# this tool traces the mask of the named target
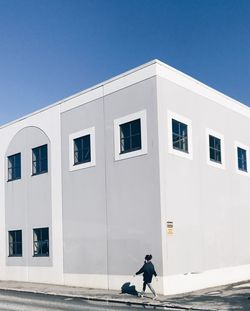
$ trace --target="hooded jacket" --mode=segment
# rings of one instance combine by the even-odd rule
[[[157,274],[155,270],[154,266],[150,260],[149,262],[145,262],[141,269],[137,272],[136,271],[136,275],[143,273],[143,281],[147,283],[151,283],[153,275],[154,275],[156,278]]]

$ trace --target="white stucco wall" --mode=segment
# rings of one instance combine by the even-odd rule
[[[160,148],[160,177],[161,181],[162,219],[164,270],[164,290],[165,294],[171,294],[239,281],[250,278],[250,251],[247,246],[250,233],[249,221],[250,215],[250,198],[249,194],[250,182],[249,174],[238,174],[235,144],[248,148],[250,144],[250,134],[249,109],[226,97],[202,85],[195,85],[194,81],[185,81],[189,78],[181,76],[173,81],[169,78],[168,71],[164,73],[161,68],[157,81],[159,134]],[[171,117],[187,124],[190,132],[189,143],[192,147],[189,157],[181,152],[171,152],[171,140],[172,130]],[[208,160],[208,132],[222,139],[222,164],[215,164]],[[173,222],[173,234],[167,234],[167,221]]]

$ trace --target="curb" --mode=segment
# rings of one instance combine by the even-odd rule
[[[46,292],[37,290],[27,289],[12,288],[4,287],[0,287],[0,290],[4,291],[15,292],[30,293],[44,295],[48,295],[61,297],[70,298],[75,298],[90,301],[107,302],[114,303],[130,305],[138,305],[146,307],[146,306],[150,307],[154,307],[155,309],[166,308],[174,310],[183,310],[204,311],[217,311],[214,309],[203,309],[191,307],[181,306],[182,305],[169,304],[162,302],[161,304],[157,304],[149,302],[145,302],[129,301],[114,298],[104,297],[103,298],[99,297],[94,297],[82,295],[77,295],[64,293],[50,292]]]

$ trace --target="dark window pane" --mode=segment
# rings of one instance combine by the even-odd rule
[[[48,164],[47,149],[47,145],[43,145],[32,149],[32,174],[34,175],[44,173],[48,171]]]
[[[221,162],[221,152],[217,150],[215,150],[215,161],[220,162]]]
[[[210,160],[220,163],[221,163],[221,140],[218,138],[211,135],[209,135],[209,142],[210,156]]]
[[[120,125],[120,153],[125,153],[130,152],[141,149],[141,123],[140,119],[138,119]]]
[[[179,135],[179,122],[173,119],[172,120],[172,133],[178,135]]]
[[[179,135],[175,134],[173,134],[173,148],[176,149],[180,149],[180,144]]]
[[[39,228],[37,229],[33,229],[33,248],[34,256],[49,256],[49,229],[47,228]]]
[[[74,139],[74,148],[76,152],[80,152],[78,151],[81,150],[81,143],[82,143],[81,139],[77,138],[79,139]]]
[[[141,124],[140,119],[136,120],[135,120],[130,123],[131,125],[131,135],[140,134],[141,130]]]
[[[91,135],[85,135],[87,136],[80,137],[76,139],[74,139],[74,165],[75,165],[92,161],[91,160],[91,148],[90,141],[91,143],[90,136]]]
[[[214,137],[210,135],[209,136],[209,146],[214,149]]]
[[[172,119],[172,132],[173,148],[181,151],[188,152],[188,130],[187,125],[178,121],[174,119]]]
[[[237,149],[237,153],[238,159],[241,158],[241,151],[242,149],[238,147]]]
[[[187,152],[188,151],[188,147],[187,138],[186,137],[181,139],[180,140],[180,149]]]
[[[211,160],[215,160],[215,150],[212,148],[210,148],[210,158]]]
[[[44,172],[48,170],[47,163],[47,159],[42,159],[41,162],[41,172]]]
[[[41,147],[41,159],[47,159],[47,145],[45,145]]]
[[[130,135],[130,123],[128,123],[120,125],[121,138],[129,137]]]
[[[16,246],[16,250],[17,254],[22,254],[22,243],[17,243]]]
[[[242,162],[240,158],[238,158],[238,169],[241,170],[242,168]]]
[[[132,137],[132,149],[141,149],[141,137],[140,135],[136,135]]]
[[[48,241],[44,241],[40,244],[42,244],[41,249],[42,254],[47,255],[49,255]]]
[[[8,157],[8,181],[16,180],[21,178],[21,153],[19,153]]]
[[[222,150],[221,149],[220,139],[215,138],[214,141],[214,148],[218,150]]]
[[[126,137],[128,138],[121,139],[121,150],[122,152],[126,152],[126,150],[130,150],[131,148],[130,142],[131,143],[130,137]]]
[[[19,230],[17,231],[16,232],[16,240],[20,242],[22,238],[22,232],[23,231]]]
[[[43,228],[42,231],[42,239],[44,240],[48,240],[49,237],[48,233],[49,234],[48,228]]]
[[[179,134],[183,137],[187,136],[187,125],[180,122],[179,121],[180,126],[180,130]]]
[[[247,171],[247,155],[246,150],[238,147],[237,149],[238,159],[238,169],[243,171]]]
[[[17,179],[21,177],[21,167],[19,166],[17,166],[13,175],[14,175],[14,178]]]
[[[83,149],[82,154],[82,161],[85,162],[90,162],[91,161],[90,154],[90,149]]]
[[[17,230],[13,231],[9,231],[9,256],[22,256],[22,231],[20,230]]]
[[[40,229],[36,229],[35,232],[35,241],[37,241],[41,240],[42,236],[41,235],[41,230]]]

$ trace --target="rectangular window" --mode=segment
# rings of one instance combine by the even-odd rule
[[[38,229],[33,229],[33,255],[36,256],[49,256],[49,228],[36,228]]]
[[[19,153],[9,156],[8,157],[8,181],[11,181],[22,178],[21,177],[21,153]]]
[[[238,165],[238,169],[242,171],[247,172],[247,152],[246,150],[239,147],[237,147],[237,151]]]
[[[219,163],[221,163],[221,140],[218,138],[211,135],[209,135],[209,148],[210,160]]]
[[[173,148],[187,153],[188,151],[188,126],[185,124],[174,119],[172,119],[172,132]]]
[[[74,165],[78,165],[84,163],[91,162],[91,150],[90,135],[87,135],[74,139]]]
[[[142,120],[138,119],[122,124],[120,124],[120,152],[121,154],[141,149],[141,121]]]
[[[18,256],[22,256],[22,230],[16,230],[14,231],[9,231],[9,256],[12,257]]]
[[[32,149],[32,174],[35,175],[48,172],[48,166],[47,147],[47,143],[46,145],[40,146]]]
[[[86,128],[80,131],[73,133],[69,134],[69,170],[72,171],[93,167],[96,165],[95,146],[95,126],[90,128]]]

